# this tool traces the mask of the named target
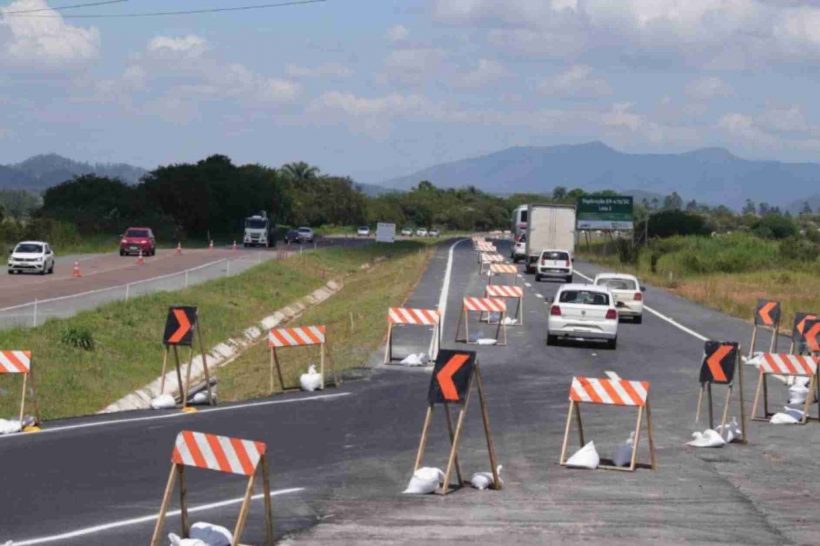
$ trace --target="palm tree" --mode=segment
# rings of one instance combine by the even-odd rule
[[[281,169],[281,172],[289,179],[300,182],[317,178],[320,172],[319,168],[308,164],[302,161],[285,164]]]

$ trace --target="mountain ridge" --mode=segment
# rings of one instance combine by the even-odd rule
[[[77,176],[88,174],[117,178],[129,184],[135,184],[148,171],[142,168],[125,163],[92,163],[73,160],[55,153],[47,153],[35,155],[16,163],[0,165],[0,189],[21,189],[38,192]]]

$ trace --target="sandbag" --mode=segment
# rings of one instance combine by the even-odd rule
[[[5,434],[10,434],[22,431],[22,425],[20,421],[16,420],[12,420],[0,419],[0,435]]]
[[[494,482],[492,472],[475,472],[471,478],[471,485],[475,488],[481,490],[487,489]],[[499,477],[499,485],[503,485],[503,481],[500,476],[503,466],[498,464],[496,472]]]
[[[426,366],[429,360],[429,356],[423,352],[411,354],[401,360],[400,364],[407,366]]]
[[[723,425],[718,425],[715,429],[725,441],[726,443],[730,443],[734,441],[740,441],[742,438],[742,431],[740,425],[737,421],[736,417],[732,417],[731,422],[727,423],[724,430]]]
[[[160,394],[160,395],[152,399],[150,404],[152,409],[158,410],[161,409],[167,409],[174,408],[176,404],[175,398],[170,394]]]
[[[208,394],[207,390],[202,390],[189,397],[188,404],[193,405],[197,405],[208,404],[209,402]],[[212,394],[216,395],[215,394],[212,389]]]
[[[221,526],[205,522],[195,522],[190,529],[190,538],[184,539],[172,533],[168,535],[172,546],[230,546],[232,541],[232,533],[227,529]]]
[[[479,345],[493,345],[497,344],[497,340],[492,338],[480,338],[475,342]]]
[[[617,446],[613,455],[612,459],[614,466],[627,466],[631,464],[634,438],[634,431],[629,433],[630,434],[627,440]]]
[[[317,373],[315,365],[310,365],[308,372],[300,376],[300,383],[302,390],[309,391],[313,391],[318,389],[321,387],[322,379],[321,374]]]
[[[791,408],[784,406],[784,412],[775,413],[770,419],[770,424],[799,424],[805,414],[802,410]]]
[[[579,468],[596,469],[600,463],[600,457],[596,450],[593,441],[590,441],[568,459],[566,463],[567,466],[575,468]]]
[[[715,448],[724,446],[726,442],[717,431],[711,429],[707,429],[703,432],[696,432],[692,433],[693,439],[685,445],[694,447]]]
[[[514,318],[510,317],[505,317],[503,321],[502,320],[502,324],[507,325],[513,325],[517,324],[518,320]]]
[[[433,467],[421,467],[413,475],[410,480],[407,487],[403,492],[405,494],[426,494],[433,493],[439,486],[444,478],[444,474],[441,469]]]
[[[814,394],[809,392],[808,386],[809,382],[809,378],[800,377],[796,377],[793,384],[789,388],[789,404],[803,404],[810,396],[813,403],[814,400]]]

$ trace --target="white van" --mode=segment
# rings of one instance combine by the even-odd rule
[[[522,234],[526,233],[527,229],[528,215],[528,205],[521,205],[515,208],[512,214],[511,225],[511,230],[515,241],[517,242]]]

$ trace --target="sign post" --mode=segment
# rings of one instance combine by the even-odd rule
[[[729,407],[734,385],[733,379],[736,369],[738,376],[739,408],[741,419],[741,440],[744,444],[748,443],[747,438],[746,417],[743,399],[743,367],[738,364],[740,350],[738,342],[706,341],[704,345],[704,353],[700,373],[700,387],[695,422],[699,424],[704,391],[707,395],[709,428],[714,429],[712,394],[712,384],[728,385],[728,390],[723,410],[720,428],[721,436],[725,435]]]
[[[771,300],[759,299],[755,310],[753,330],[748,357],[752,356],[756,348],[758,328],[771,329],[772,336],[768,353],[772,353],[776,352],[778,332],[781,318],[781,307],[779,302]]]
[[[605,231],[630,230],[634,229],[633,204],[633,196],[599,196],[591,195],[579,198],[576,210],[576,225],[578,230],[601,230]]]
[[[196,335],[199,347],[208,397],[208,402],[211,406],[216,404],[212,394],[211,385],[202,335],[198,321],[197,306],[175,306],[169,308],[163,338],[164,352],[160,393],[164,393],[165,385],[165,378],[169,351],[173,348],[173,352],[179,391],[182,401],[182,410],[186,412],[197,411],[193,408],[189,408],[187,404],[193,360],[194,348],[194,336]],[[186,346],[190,348],[188,365],[185,384],[183,384],[180,361],[178,351],[178,346]]]

